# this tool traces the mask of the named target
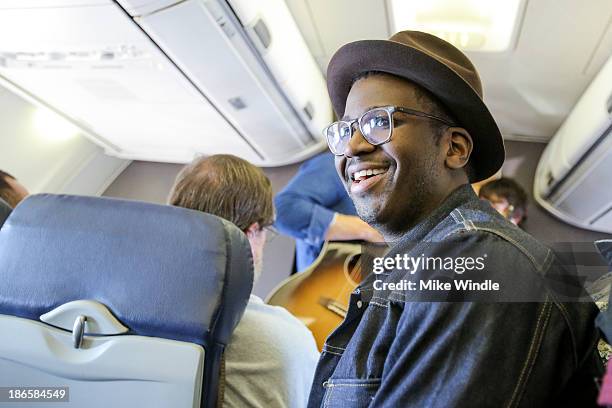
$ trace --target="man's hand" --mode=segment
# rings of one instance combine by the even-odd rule
[[[384,242],[384,239],[380,233],[357,216],[347,215],[336,213],[334,218],[328,229],[325,239],[332,241],[337,241],[358,240],[370,242]]]

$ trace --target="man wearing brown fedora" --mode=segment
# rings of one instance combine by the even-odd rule
[[[593,322],[597,311],[574,276],[567,273],[552,251],[510,223],[475,195],[469,184],[486,178],[498,171],[504,160],[504,143],[495,121],[482,100],[482,89],[478,73],[467,57],[449,43],[423,32],[403,31],[386,40],[360,40],[339,48],[328,66],[327,85],[338,120],[324,130],[339,175],[361,218],[381,232],[390,248],[384,257],[374,257],[372,272],[351,295],[346,320],[328,337],[317,368],[308,406],[313,407],[412,406],[416,407],[595,406],[596,388],[594,380],[603,371],[595,350],[599,336]]]

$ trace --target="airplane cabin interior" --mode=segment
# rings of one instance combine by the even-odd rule
[[[385,407],[612,406],[612,312],[607,310],[612,275],[612,1],[599,0],[0,0],[0,407]]]

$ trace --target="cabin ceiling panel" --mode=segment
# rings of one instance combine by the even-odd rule
[[[503,53],[491,53],[473,52],[467,53],[479,70],[484,85],[485,99],[504,134],[517,134],[540,141],[554,134],[594,76],[612,53],[612,0],[527,0],[523,15],[518,19],[521,27],[515,48]],[[390,33],[388,6],[384,0],[366,1],[336,0],[332,2],[321,0],[286,0],[317,61],[325,73],[330,58],[339,47],[347,42],[363,39],[387,38]]]
[[[385,0],[287,0],[288,5],[296,20],[315,57],[320,61],[327,61],[340,46],[348,42],[363,39],[386,39],[390,34],[387,17],[387,5]],[[321,50],[325,53],[320,55]]]

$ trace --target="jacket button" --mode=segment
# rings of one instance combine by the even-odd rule
[[[356,304],[359,309],[363,306],[363,302],[360,300],[359,299],[356,303]]]

